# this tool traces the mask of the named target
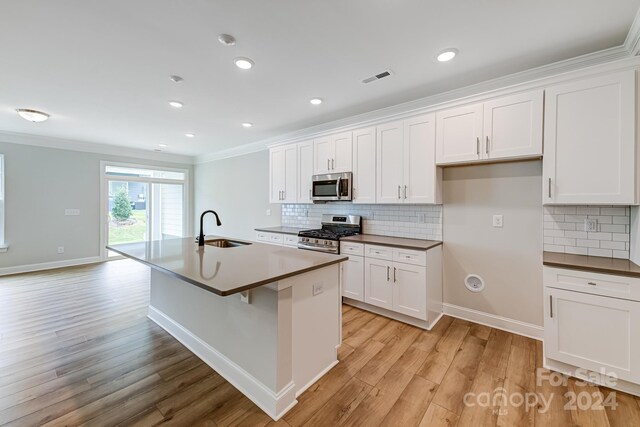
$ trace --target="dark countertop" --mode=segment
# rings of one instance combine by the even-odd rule
[[[294,248],[257,243],[228,248],[220,248],[213,246],[198,247],[193,237],[107,246],[108,249],[147,265],[157,270],[175,277],[221,296],[227,296],[345,261],[349,257],[312,251],[305,251]],[[206,241],[228,238],[214,236],[206,236]],[[228,240],[244,241],[230,238]]]
[[[307,230],[310,228],[300,228],[292,227],[278,226],[273,227],[255,228],[255,232],[256,231],[285,234],[298,235],[299,231]]]
[[[547,266],[579,270],[607,274],[617,275],[640,278],[640,266],[628,260],[590,256],[547,252],[543,252],[543,265]]]
[[[354,236],[344,237],[339,240],[342,242],[348,242],[368,244],[374,244],[384,246],[401,247],[399,248],[418,250],[427,250],[442,245],[442,241],[438,241],[415,239],[367,234],[362,234]]]

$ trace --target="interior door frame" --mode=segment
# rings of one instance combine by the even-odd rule
[[[123,258],[120,256],[108,257],[108,252],[106,246],[108,243],[108,206],[107,202],[108,190],[108,181],[142,182],[148,184],[148,207],[152,202],[152,184],[183,184],[183,229],[185,235],[190,235],[192,227],[190,196],[190,174],[188,169],[175,168],[160,166],[112,161],[100,161],[100,231],[99,252],[101,261],[119,259]],[[122,179],[115,179],[106,174],[106,166],[124,167],[149,170],[159,170],[163,171],[184,173],[184,181],[178,180],[158,178],[122,177]],[[149,236],[151,232],[151,224],[148,222]],[[151,212],[148,211],[149,218]]]

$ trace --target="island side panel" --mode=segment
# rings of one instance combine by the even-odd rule
[[[262,286],[251,291],[251,304],[241,303],[239,294],[225,297],[219,296],[176,278],[151,269],[151,279],[150,318],[154,311],[160,312],[245,372],[275,395],[279,392],[277,377],[278,358],[278,292]],[[169,331],[184,344],[188,344],[173,332]],[[233,383],[232,378],[226,378]]]
[[[293,295],[293,377],[297,396],[309,387],[329,370],[337,364],[337,349],[340,343],[340,322],[341,304],[339,276],[340,266],[336,264],[282,281],[282,284],[291,284]]]

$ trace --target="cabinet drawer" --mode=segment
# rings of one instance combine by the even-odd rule
[[[421,251],[406,249],[397,248],[393,248],[393,261],[403,263],[421,266],[426,266],[426,251]]]
[[[282,234],[272,233],[270,233],[269,238],[269,242],[273,244],[278,244],[282,245],[284,243],[284,239]]]
[[[363,256],[364,254],[364,245],[359,243],[340,242],[340,250],[342,254],[351,255]]]
[[[636,301],[640,301],[640,279],[629,277],[596,273],[583,271],[548,267],[544,267],[544,286],[604,296],[619,298]]]
[[[371,258],[391,261],[393,258],[393,249],[390,247],[374,245],[365,244],[364,247],[365,257]]]
[[[284,245],[288,246],[297,247],[298,241],[298,237],[297,235],[293,235],[285,234],[284,237]]]
[[[270,233],[257,231],[259,232],[256,232],[256,240],[258,241],[265,242],[269,242],[269,237]]]

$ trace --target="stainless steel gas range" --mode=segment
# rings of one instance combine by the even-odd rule
[[[343,237],[361,234],[361,217],[356,215],[340,215],[322,214],[322,228],[314,230],[306,230],[298,233],[298,248],[303,249],[339,254],[340,250],[339,239]]]

